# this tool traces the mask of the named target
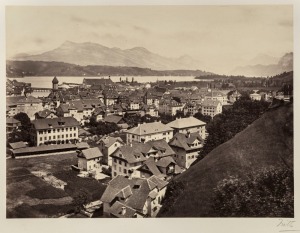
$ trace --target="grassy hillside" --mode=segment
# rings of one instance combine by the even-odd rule
[[[210,152],[207,156],[184,173],[177,177],[176,180],[183,182],[185,186],[184,190],[176,200],[172,207],[161,212],[160,217],[217,217],[219,213],[213,213],[212,204],[214,198],[213,191],[218,182],[231,175],[242,177],[248,172],[257,170],[263,167],[273,166],[277,167],[287,166],[293,169],[293,106],[289,104],[279,108],[270,110],[243,131],[238,134],[233,138]]]

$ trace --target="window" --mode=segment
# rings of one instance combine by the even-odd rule
[[[53,139],[56,139],[56,136],[53,136]]]
[[[55,133],[55,131],[57,130],[53,129],[53,133]]]
[[[58,135],[58,139],[60,139],[60,135]]]
[[[40,137],[40,141],[42,141],[42,137]]]
[[[39,134],[43,134],[43,131],[39,131]]]
[[[51,130],[48,130],[48,133],[51,133]]]
[[[119,164],[122,165],[122,161],[119,161]]]
[[[115,171],[114,174],[115,177],[117,175]]]
[[[119,167],[119,172],[121,172],[121,167]]]
[[[64,132],[64,129],[62,127],[62,132]]]
[[[57,129],[57,132],[60,132],[60,129]]]
[[[74,137],[76,137],[76,133],[74,133]]]
[[[47,137],[44,137],[44,140],[47,140]]]
[[[74,127],[74,132],[76,129],[76,127]]]
[[[68,128],[66,128],[66,132],[68,132]]]
[[[117,163],[117,159],[115,157],[113,161],[116,163]]]
[[[49,140],[51,140],[51,136],[49,136]]]
[[[66,134],[66,138],[68,138],[68,134]]]
[[[115,147],[117,147],[117,143],[115,143]]]
[[[64,138],[64,135],[62,135],[62,138]]]

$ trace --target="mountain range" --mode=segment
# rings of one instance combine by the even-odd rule
[[[169,58],[153,53],[142,47],[136,47],[129,49],[111,48],[95,43],[86,42],[84,43],[76,43],[69,41],[65,41],[62,45],[55,49],[40,54],[32,55],[26,54],[24,53],[15,55],[11,60],[26,61],[24,60],[39,61],[52,61],[68,63],[83,66],[91,65],[112,66],[122,66],[131,67],[148,68],[158,70],[170,70],[187,69],[192,70],[199,69],[200,65],[197,61],[187,55],[176,58]]]
[[[230,72],[233,75],[238,75],[262,77],[271,76],[285,72],[292,71],[293,69],[293,52],[289,52],[291,53],[287,53],[276,61],[277,59],[273,57],[266,55],[262,55],[253,59],[253,60],[249,61],[249,65],[236,67],[235,69]],[[270,62],[274,62],[273,64],[271,63],[270,65]]]

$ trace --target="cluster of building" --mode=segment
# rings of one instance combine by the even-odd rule
[[[64,84],[59,86],[58,80],[55,76],[52,82],[52,89],[50,95],[44,98],[35,98],[24,91],[17,95],[8,95],[6,108],[7,122],[7,135],[22,125],[19,121],[12,117],[21,112],[27,113],[31,121],[30,135],[33,147],[29,147],[23,142],[11,143],[11,151],[18,155],[25,155],[45,153],[56,153],[73,150],[78,152],[78,164],[77,169],[88,172],[101,172],[104,164],[111,175],[111,179],[102,197],[104,215],[111,217],[154,217],[158,213],[169,182],[177,175],[188,169],[197,159],[203,147],[207,136],[206,129],[206,124],[193,116],[198,113],[213,117],[221,113],[224,107],[233,103],[242,96],[237,90],[226,93],[219,91],[192,89],[185,90],[179,89],[170,90],[158,86],[152,87],[148,84],[142,86],[134,81],[131,86],[126,82],[115,83],[110,79],[84,79],[82,84]],[[80,142],[80,135],[83,130],[81,126],[93,117],[98,121],[114,123],[125,129],[129,127],[123,119],[125,114],[135,114],[141,116],[149,115],[156,118],[161,114],[176,115],[179,110],[187,117],[177,119],[167,124],[163,124],[159,121],[140,124],[125,131],[126,139],[105,135],[98,140],[96,148]],[[267,99],[267,94],[255,92],[249,96],[254,100],[260,100],[259,96]],[[28,89],[28,85],[9,81],[10,90],[14,90],[13,85],[22,86],[23,90]]]

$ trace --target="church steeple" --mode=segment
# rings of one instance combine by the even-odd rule
[[[58,84],[59,82],[57,78],[55,77],[57,76],[55,76],[52,81],[52,85],[53,91],[59,90],[58,89]]]

